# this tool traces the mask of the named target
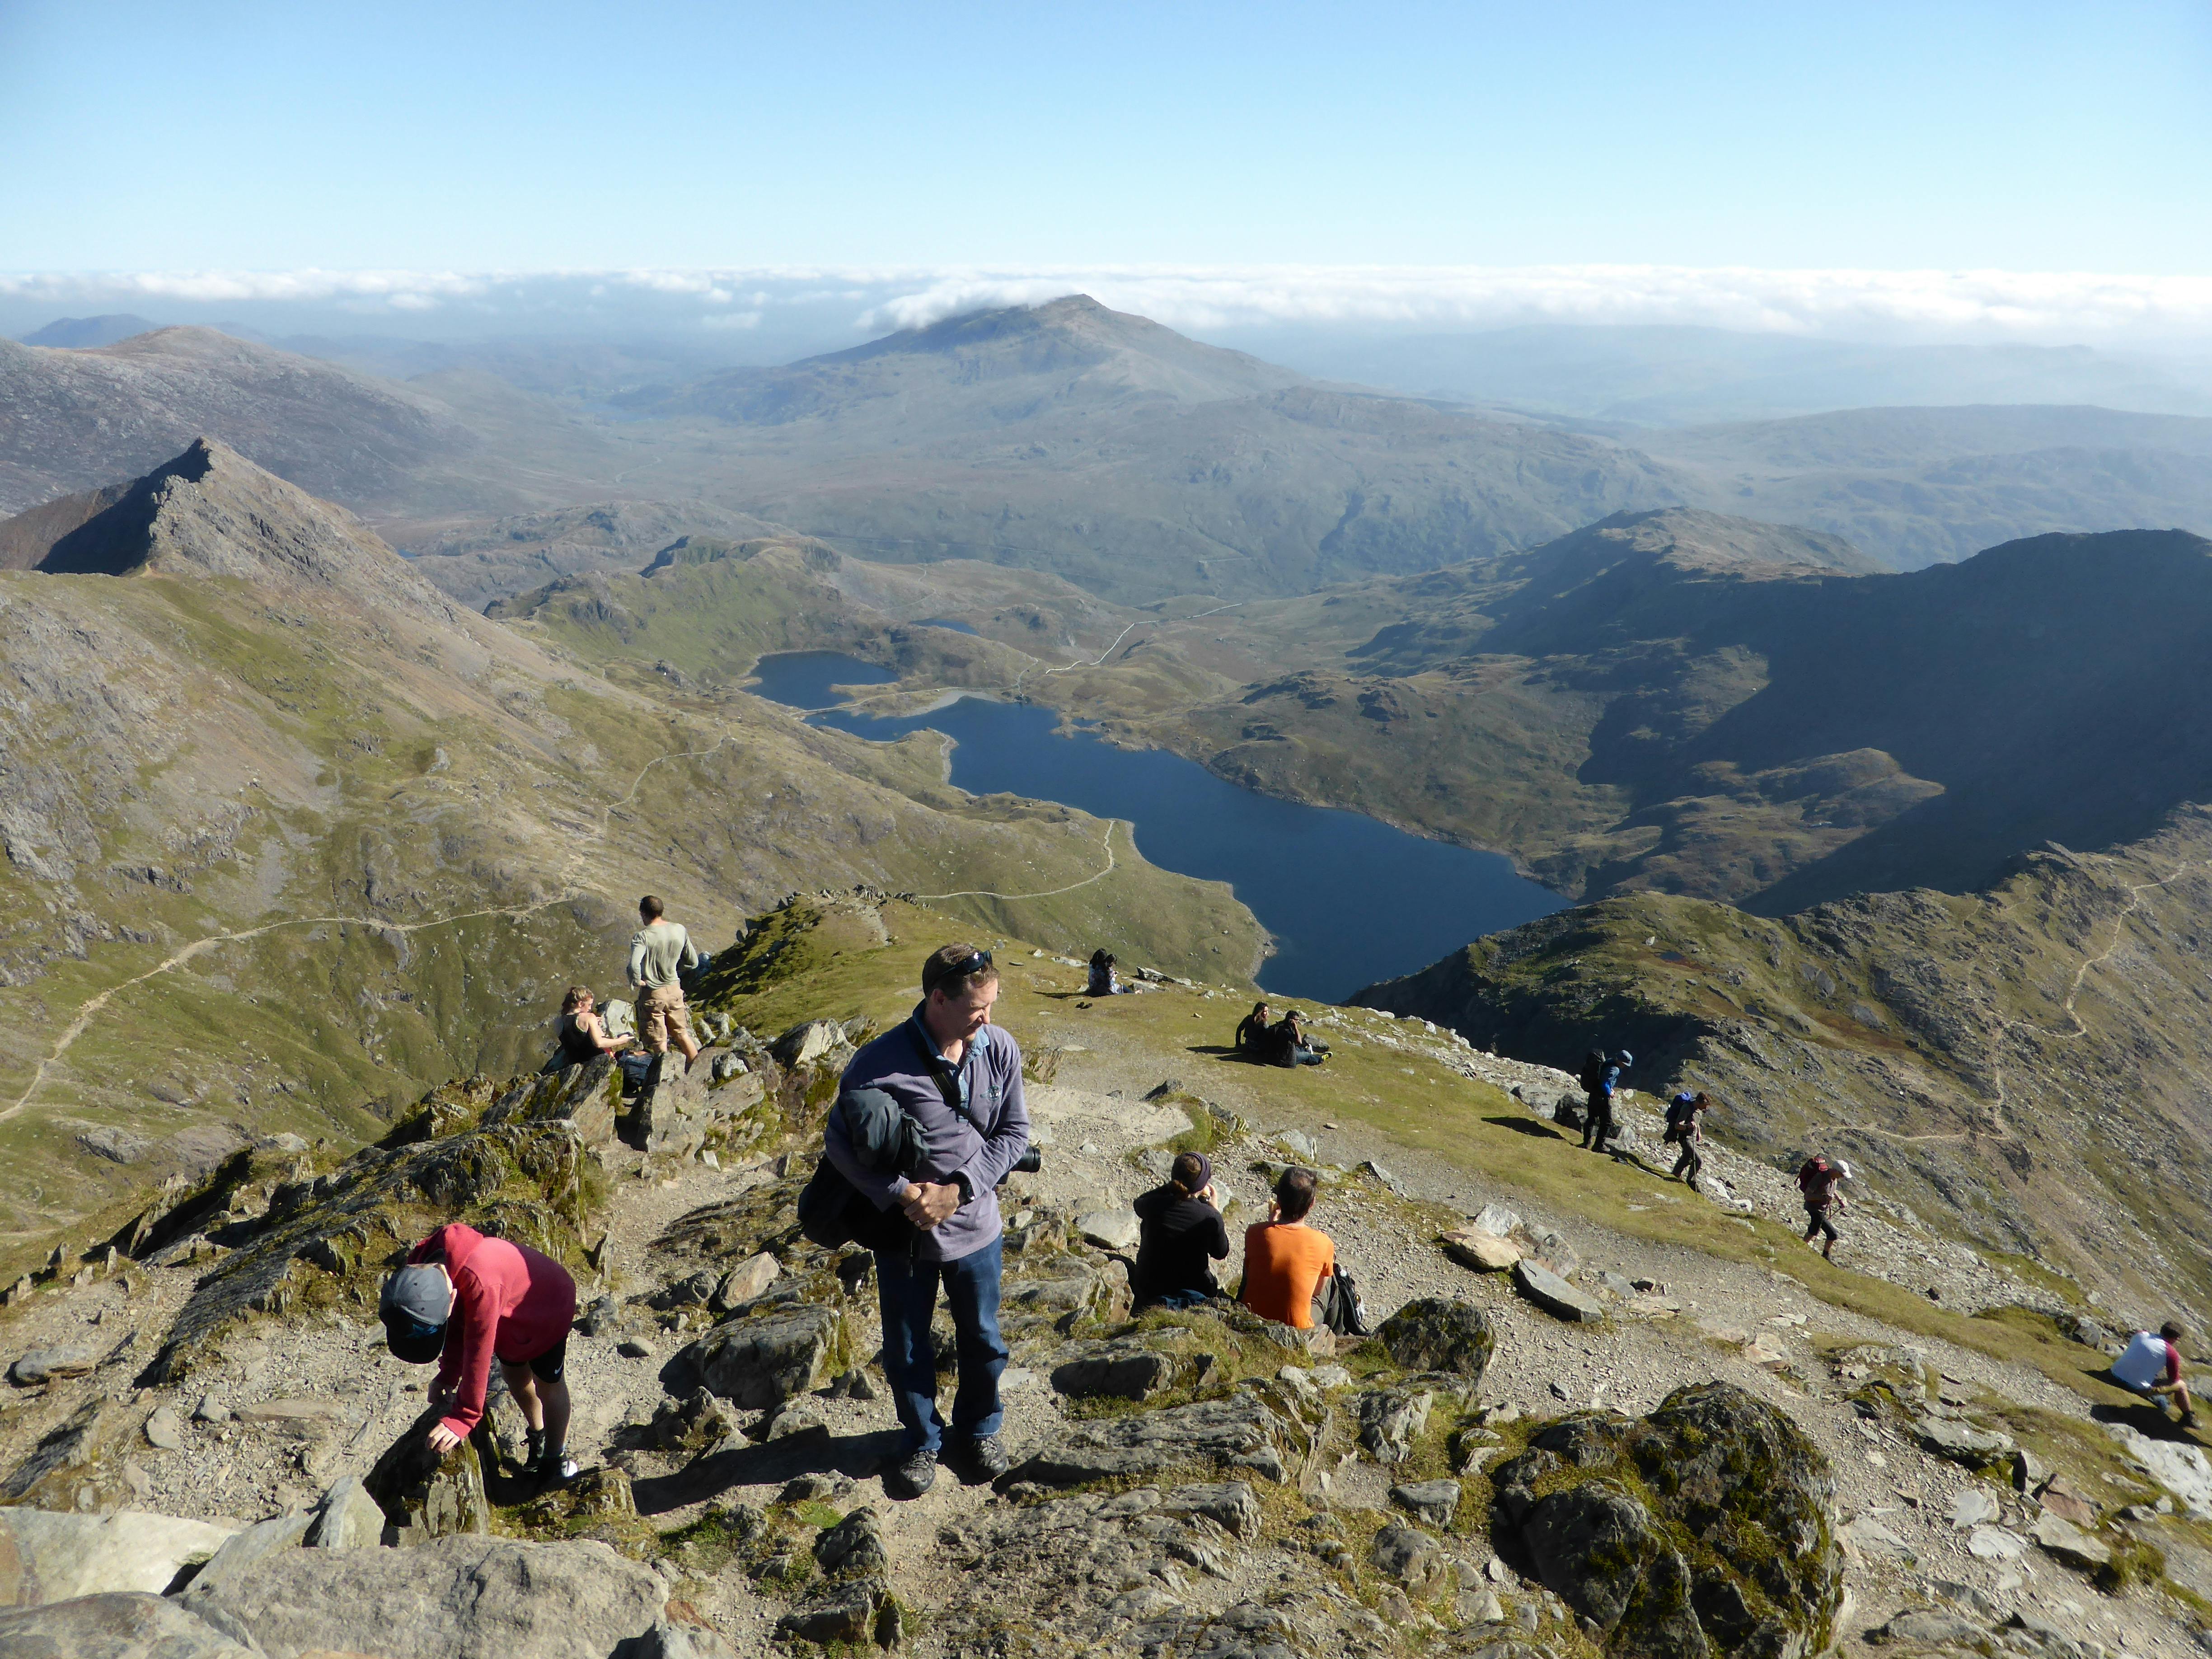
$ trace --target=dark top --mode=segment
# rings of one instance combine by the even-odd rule
[[[558,1023],[558,1040],[563,1060],[568,1064],[584,1064],[596,1059],[601,1051],[593,1037],[578,1028],[574,1015],[562,1015]]]
[[[1230,1243],[1222,1216],[1212,1206],[1168,1183],[1139,1195],[1132,1205],[1140,1222],[1140,1237],[1133,1287],[1138,1301],[1155,1299],[1174,1291],[1194,1290],[1212,1296],[1219,1290],[1208,1263],[1228,1257]]]
[[[1241,1050],[1258,1048],[1263,1045],[1266,1036],[1271,1028],[1265,1020],[1255,1015],[1248,1014],[1237,1028],[1234,1040],[1235,1047]]]

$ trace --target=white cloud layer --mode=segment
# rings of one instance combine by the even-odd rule
[[[1311,325],[1460,330],[1531,323],[1692,325],[1814,335],[2056,340],[2212,337],[2212,278],[2071,272],[1809,270],[1583,264],[1580,266],[1427,268],[1334,266],[1175,269],[1065,266],[1027,269],[778,268],[476,273],[449,271],[235,271],[0,274],[0,300],[66,307],[304,302],[398,313],[456,308],[484,317],[585,310],[623,301],[720,309],[738,296],[754,310],[849,303],[857,328],[915,327],[978,307],[1039,301],[1077,291],[1179,328],[1212,330]],[[719,327],[752,327],[725,310]]]

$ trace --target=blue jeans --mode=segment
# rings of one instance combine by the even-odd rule
[[[957,1334],[957,1382],[951,1428],[955,1437],[982,1438],[998,1433],[1004,1419],[998,1385],[1010,1355],[999,1328],[1002,1255],[1002,1240],[994,1237],[986,1247],[953,1261],[937,1264],[879,1252],[876,1257],[884,1343],[883,1364],[908,1450],[941,1449],[947,1426],[937,1406],[937,1366],[930,1328],[941,1280]]]
[[[1208,1292],[1194,1287],[1168,1291],[1154,1299],[1154,1304],[1172,1310],[1184,1310],[1199,1305],[1208,1299]]]

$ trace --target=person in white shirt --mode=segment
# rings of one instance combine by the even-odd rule
[[[701,1051],[690,1029],[680,976],[682,970],[696,967],[702,959],[682,925],[665,920],[663,901],[650,894],[640,900],[641,929],[632,939],[627,972],[629,980],[636,991],[636,1029],[641,1046],[650,1054],[663,1054],[672,1044],[685,1056],[687,1067]]]
[[[2178,1324],[2169,1320],[2156,1336],[2144,1330],[2135,1333],[2129,1346],[2110,1366],[2108,1375],[2122,1386],[2162,1406],[2165,1397],[2172,1396],[2180,1409],[2180,1426],[2193,1427],[2196,1420],[2187,1384],[2182,1378],[2179,1344],[2184,1333]]]

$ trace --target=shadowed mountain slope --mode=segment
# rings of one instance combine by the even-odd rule
[[[1878,1191],[1959,1229],[1984,1246],[2050,1264],[2120,1304],[2212,1304],[2212,1250],[2201,1221],[2212,1192],[2212,1036],[2205,954],[2212,946],[2212,811],[2190,805],[2142,839],[2092,856],[2055,848],[2026,854],[1996,883],[1960,896],[1922,890],[1856,896],[1770,921],[1693,900],[1644,893],[1562,913],[1473,944],[1419,973],[1368,988],[1355,1001],[1432,1020],[1512,1055],[1568,1066],[1592,1046],[1632,1050],[1634,1086],[1650,1094],[1703,1087],[1721,1103],[1708,1127],[1727,1143],[1790,1169],[1815,1151],[1845,1154]]]

